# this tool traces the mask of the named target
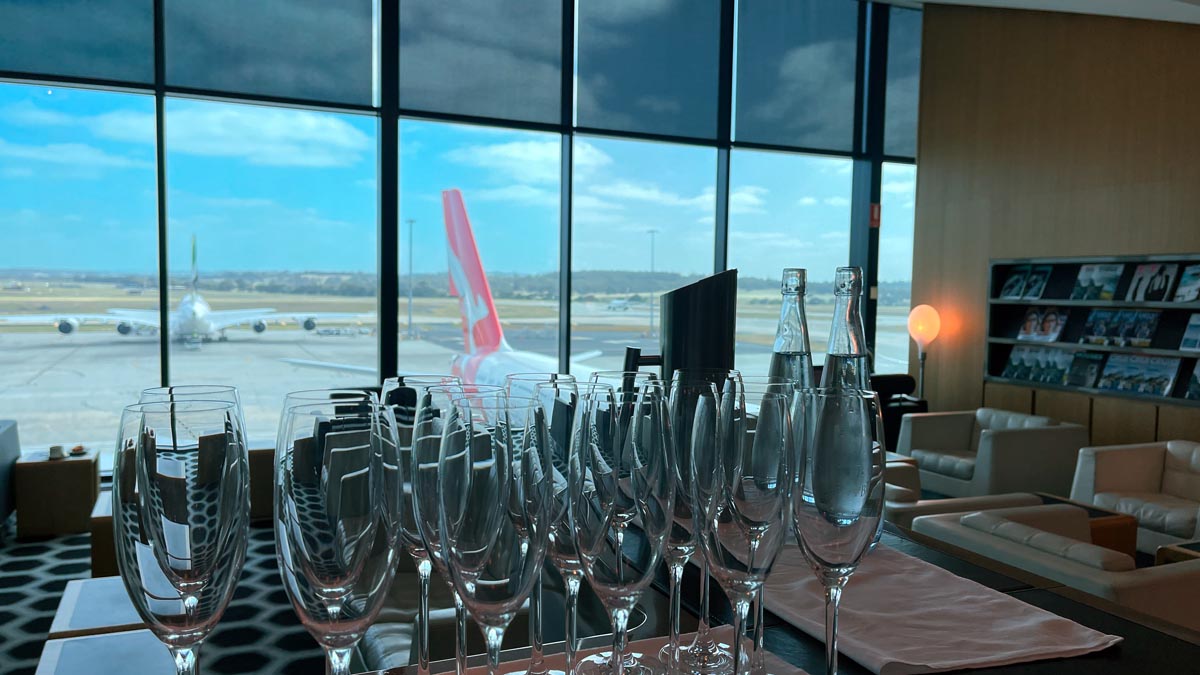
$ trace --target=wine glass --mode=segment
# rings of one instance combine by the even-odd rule
[[[467,670],[466,642],[467,614],[462,598],[455,588],[443,554],[438,520],[441,507],[438,461],[443,432],[447,423],[454,415],[453,401],[460,398],[482,398],[494,401],[504,400],[503,387],[492,385],[441,385],[426,387],[417,401],[411,448],[411,461],[413,517],[423,545],[434,568],[450,589],[454,601],[456,620],[455,645],[456,675],[464,675]]]
[[[643,590],[650,584],[664,551],[674,517],[673,502],[675,494],[667,408],[662,384],[652,381],[635,391],[613,392],[595,388],[584,397],[574,437],[569,478],[570,489],[569,515],[585,577],[610,614],[614,636],[612,655],[596,655],[584,660],[580,668],[585,673],[652,673],[646,665],[627,662],[627,621]]]
[[[697,401],[692,440],[692,482],[699,526],[699,547],[712,573],[729,598],[735,614],[733,663],[737,672],[741,672],[745,624],[752,599],[761,600],[762,587],[787,536],[793,450],[789,395],[776,391],[744,395],[737,380],[730,380],[723,396],[702,397]],[[762,662],[761,644],[757,643],[760,618],[750,671]],[[753,399],[753,414],[748,402]]]
[[[542,569],[548,537],[552,479],[544,419],[540,404],[533,398],[455,398],[443,432],[438,465],[441,502],[439,521],[442,550],[454,586],[486,639],[489,675],[498,673],[504,631],[530,595]]]
[[[233,402],[193,400],[139,403],[124,408],[114,461],[113,500],[114,532],[118,569],[131,600],[146,625],[170,649],[179,675],[195,674],[198,647],[216,625],[229,603],[244,562],[249,525],[249,477],[243,431]]]
[[[370,399],[324,401],[295,405],[285,410],[275,458],[275,531],[277,555],[284,587],[300,620],[326,652],[328,672],[332,675],[349,675],[351,651],[375,619],[385,599],[399,552],[398,539],[401,477],[391,414]]]
[[[607,371],[594,371],[589,378],[590,382],[609,385],[614,391],[625,390],[635,390],[647,381],[659,381],[658,376],[654,373],[646,371],[628,371],[611,370]]]
[[[612,388],[605,384],[554,381],[539,383],[536,388],[537,397],[545,413],[549,451],[553,472],[553,500],[547,553],[563,579],[566,590],[565,644],[566,668],[567,675],[574,675],[578,666],[576,653],[577,639],[578,597],[584,574],[575,541],[568,508],[569,496],[568,481],[573,435],[576,431],[576,422],[581,410],[581,398],[612,397]]]
[[[460,378],[448,375],[407,375],[402,377],[385,379],[381,390],[380,403],[390,410],[396,425],[398,447],[397,451],[399,466],[403,475],[400,534],[403,545],[411,557],[418,572],[419,589],[416,644],[418,673],[423,675],[429,671],[429,591],[432,565],[416,524],[412,485],[413,477],[412,446],[417,404],[429,386],[461,385]]]
[[[728,672],[733,664],[732,655],[712,638],[708,621],[710,587],[708,567],[701,556],[700,564],[701,570],[700,608],[696,636],[691,645],[684,647],[679,643],[679,588],[684,568],[696,549],[699,522],[695,517],[690,480],[691,442],[695,410],[700,399],[720,394],[714,386],[724,386],[727,381],[741,379],[737,370],[709,369],[679,369],[673,374],[669,396],[669,420],[675,475],[674,523],[668,541],[666,558],[670,572],[670,639],[660,653],[660,658],[674,669],[707,675],[715,675]]]
[[[882,512],[883,494],[883,465],[876,421],[878,398],[874,392],[849,389],[813,389],[800,391],[795,398],[793,420],[798,450],[792,497],[792,518],[801,549],[825,589],[826,605],[826,653],[827,675],[837,675],[836,639],[838,608],[842,590],[872,542]]]

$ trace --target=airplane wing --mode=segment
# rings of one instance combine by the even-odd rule
[[[159,314],[155,310],[112,309],[106,314],[75,314],[71,313],[51,314],[0,315],[0,323],[16,325],[35,325],[58,326],[60,331],[66,333],[72,332],[75,326],[90,324],[132,324],[143,327],[159,329]],[[71,330],[64,330],[62,325],[69,325]]]
[[[374,367],[312,360],[289,358],[282,358],[281,361],[287,363],[298,366],[339,371],[344,372],[369,374],[375,376],[379,370]]]
[[[252,324],[261,321],[293,321],[308,330],[315,328],[318,321],[352,320],[361,321],[369,321],[375,318],[375,313],[287,312],[278,312],[271,308],[262,308],[258,309],[212,311],[208,316],[215,330],[219,330],[235,326]]]

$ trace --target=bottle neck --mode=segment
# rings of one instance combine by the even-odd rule
[[[796,353],[811,354],[811,349],[807,331],[807,324],[802,294],[784,292],[773,352],[778,353]]]
[[[840,293],[835,296],[835,305],[828,349],[828,354],[852,356],[867,356],[867,351],[863,323],[860,306],[861,299],[860,295],[852,293]]]

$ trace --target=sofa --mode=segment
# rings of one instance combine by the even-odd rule
[[[1151,443],[1082,448],[1078,456],[1070,497],[1074,500],[1133,515],[1139,522],[1137,540],[1138,550],[1152,554],[1159,546],[1192,540],[1200,539],[1200,443],[1178,440]]]
[[[958,498],[934,499],[922,499],[919,470],[915,463],[888,461],[885,468],[885,487],[884,520],[905,528],[911,528],[914,518],[926,515],[949,513],[957,513],[1018,506],[1041,505],[1042,501],[1038,496],[1028,493],[1017,493]]]
[[[1079,507],[1065,504],[1058,504],[917,517],[912,523],[915,531],[1008,565],[1024,570],[1143,613],[1195,630],[1200,630],[1200,614],[1194,610],[1200,603],[1200,559],[1138,569],[1132,556],[1091,544],[1087,511]]]
[[[16,421],[10,420],[0,420],[0,523],[5,522],[14,510],[14,494],[13,477],[14,467],[20,455],[20,446]]]
[[[953,497],[966,497],[1018,492],[1045,492],[1065,496],[1071,487],[1078,450],[1088,444],[1088,429],[1076,424],[1058,422],[1050,418],[989,408],[971,411],[909,414],[902,419],[897,453],[914,458],[919,466],[922,489]]]

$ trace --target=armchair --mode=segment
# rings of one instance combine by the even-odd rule
[[[1174,440],[1165,442],[1082,448],[1079,453],[1071,494],[1071,499],[1133,515],[1138,521],[1137,548],[1141,551],[1153,554],[1159,546],[1200,538],[1198,515],[1200,511],[1200,444],[1187,441]]]
[[[1047,492],[1065,496],[1071,485],[1077,453],[1087,442],[1087,430],[1080,425],[1058,422],[1049,418],[981,407],[974,411],[910,414],[903,417],[897,453],[915,458],[919,467],[922,488],[952,497],[963,497],[1016,492]]]

